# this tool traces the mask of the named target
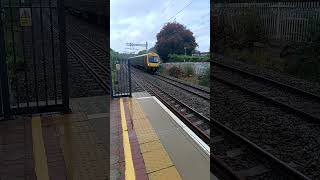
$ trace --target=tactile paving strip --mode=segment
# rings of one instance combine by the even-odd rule
[[[174,180],[180,180],[181,178],[177,170],[171,160],[165,149],[161,143],[156,133],[152,127],[148,119],[145,115],[143,110],[139,103],[133,98],[128,101],[130,114],[132,115],[133,126],[136,133],[140,148],[145,164],[149,180],[167,179]]]
[[[67,168],[68,179],[73,180],[85,180],[89,179],[102,180],[106,180],[108,176],[107,173],[107,155],[105,150],[102,144],[97,144],[97,138],[95,132],[89,124],[88,119],[84,113],[76,113],[74,114],[64,115],[63,118],[59,117],[56,118],[62,120],[62,122],[57,124],[58,126],[61,145],[63,153]]]

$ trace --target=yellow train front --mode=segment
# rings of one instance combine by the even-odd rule
[[[148,72],[153,74],[159,69],[160,65],[160,58],[158,54],[151,52],[153,53],[149,53],[132,57],[129,58],[131,65],[137,68],[145,70]]]

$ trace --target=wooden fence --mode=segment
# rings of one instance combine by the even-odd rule
[[[313,32],[320,32],[320,2],[316,1],[317,2],[281,2],[259,3],[218,3],[217,6],[219,17],[223,17],[228,25],[235,31],[237,31],[237,29],[241,29],[242,24],[237,18],[237,17],[245,15],[249,9],[253,9],[257,16],[260,17],[261,22],[265,36],[272,40],[279,40],[299,42],[307,42],[311,41],[310,36]]]

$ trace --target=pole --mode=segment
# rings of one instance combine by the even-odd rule
[[[148,53],[148,44],[146,40],[146,53]]]
[[[185,51],[185,55],[186,57],[186,47],[184,47]],[[184,63],[185,61],[185,57],[184,58]]]
[[[66,26],[64,4],[64,0],[58,0],[58,20],[59,32],[60,52],[60,61],[61,71],[62,91],[62,100],[63,108],[65,112],[70,112],[69,105],[69,98],[68,71],[67,53],[66,50]]]
[[[3,113],[6,118],[9,114],[10,112],[10,107],[9,92],[8,75],[5,50],[5,42],[4,25],[3,18],[3,6],[2,8],[3,2],[0,0],[0,69],[1,89],[1,94],[2,106]]]

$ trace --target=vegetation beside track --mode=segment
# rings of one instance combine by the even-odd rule
[[[191,66],[187,66],[183,68],[180,68],[176,66],[172,66],[171,68],[167,69],[166,69],[162,67],[159,69],[159,73],[162,75],[174,77],[185,81],[204,86],[209,87],[210,83],[210,69],[207,70],[204,74],[200,75],[196,75],[192,67]]]
[[[306,16],[307,24],[305,30],[304,41],[282,40],[275,40],[268,37],[265,29],[270,27],[263,27],[263,18],[257,13],[257,9],[245,8],[243,13],[236,18],[235,21],[239,22],[242,28],[233,29],[228,22],[224,15],[221,16],[222,19],[219,31],[219,35],[220,39],[218,41],[219,47],[218,53],[235,60],[236,61],[241,61],[248,64],[255,65],[291,76],[302,79],[314,82],[320,82],[320,55],[319,51],[320,45],[320,19],[312,16]]]
[[[209,61],[210,58],[209,55],[205,56],[198,56],[182,55],[174,54],[170,54],[169,53],[167,62],[202,62]]]

